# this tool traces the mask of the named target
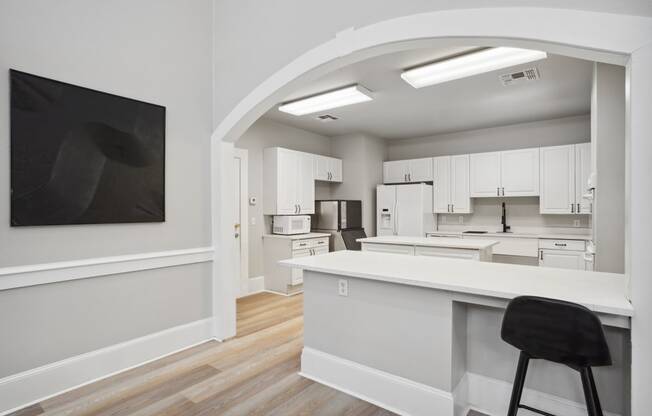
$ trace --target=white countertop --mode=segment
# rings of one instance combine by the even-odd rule
[[[596,312],[622,316],[631,316],[634,310],[626,297],[626,280],[624,275],[618,274],[538,267],[485,262],[477,262],[455,259],[382,253],[361,251],[338,251],[327,254],[280,261],[285,266],[326,273],[382,281],[461,293],[508,299],[523,295],[531,295],[559,299],[581,304]]]
[[[330,237],[331,234],[327,233],[316,233],[312,233],[298,234],[291,235],[271,234],[264,234],[262,238],[274,238],[290,240],[298,240],[315,238],[326,237]]]
[[[464,236],[465,238],[488,237],[528,238],[537,239],[555,239],[578,240],[588,241],[592,239],[592,235],[586,234],[551,233],[526,233],[510,232],[506,233],[498,232],[489,232],[480,234],[468,233],[464,233],[461,231],[433,231],[425,233],[429,235],[434,234],[459,237],[460,236]]]
[[[497,241],[484,239],[460,238],[430,237],[388,236],[378,236],[376,237],[361,238],[356,241],[363,243],[389,244],[415,246],[440,247],[476,250],[483,250],[500,243]]]

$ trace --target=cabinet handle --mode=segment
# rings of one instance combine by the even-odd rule
[[[497,187],[497,196],[500,196],[500,189],[501,188]]]
[[[565,243],[555,243],[555,246],[561,247],[565,247],[568,245]]]
[[[573,203],[569,204],[571,205],[571,213],[575,213],[575,204]]]
[[[505,196],[504,189],[504,187],[502,187],[501,190],[502,196]]]
[[[408,176],[408,181],[412,182],[411,181],[411,173],[409,173]]]
[[[543,260],[543,250],[540,250],[540,260]]]
[[[580,203],[577,203],[577,212],[579,215],[581,208],[580,209],[581,205]]]
[[[301,211],[301,207],[299,203],[298,208],[298,213],[302,212]]]
[[[451,212],[454,213],[454,204],[451,204]]]

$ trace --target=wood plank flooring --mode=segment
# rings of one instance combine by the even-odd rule
[[[299,376],[300,354],[303,342],[302,294],[289,297],[267,293],[261,293],[238,300],[236,337],[223,343],[211,341],[27,407],[11,414],[13,416],[61,415],[96,415],[111,416],[134,415],[226,415],[230,416],[251,415],[289,416],[298,415],[339,416],[388,416],[394,414],[368,403]]]

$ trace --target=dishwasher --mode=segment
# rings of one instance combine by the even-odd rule
[[[592,263],[585,258],[586,248],[586,242],[582,240],[565,240],[539,239],[539,267],[547,267],[580,270],[592,270]]]

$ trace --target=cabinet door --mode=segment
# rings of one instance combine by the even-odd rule
[[[292,268],[291,273],[291,280],[290,285],[295,285],[303,283],[303,269]],[[300,250],[292,250],[292,258],[296,258],[307,257],[312,255],[312,251],[309,249],[304,249]]]
[[[576,179],[575,190],[575,198],[576,208],[575,213],[582,214],[590,214],[592,211],[592,202],[584,198],[584,194],[588,192],[588,181],[591,170],[591,144],[589,143],[575,144],[575,175]]]
[[[413,159],[408,161],[408,182],[429,182],[433,180],[433,167],[432,158],[421,158],[419,159]]]
[[[469,155],[457,155],[451,157],[451,196],[452,212],[457,213],[472,213],[472,207],[470,193],[470,180],[469,175],[470,171],[469,162]]]
[[[450,212],[451,197],[451,180],[450,176],[451,166],[451,156],[433,157],[433,170],[434,174],[433,183],[433,213],[446,213]]]
[[[278,170],[277,177],[277,201],[276,214],[296,214],[298,201],[299,189],[297,179],[297,171],[299,162],[298,153],[287,149],[278,149],[277,154],[277,161],[276,165]]]
[[[402,183],[407,182],[408,166],[408,161],[404,160],[399,161],[394,161],[384,162],[383,171],[383,182],[387,184],[396,183]]]
[[[318,181],[329,181],[329,170],[330,158],[324,156],[318,155],[313,155],[314,179]]]
[[[575,178],[574,167],[575,163],[574,148],[573,144],[564,146],[544,147],[540,149],[540,214],[568,214],[575,211]]]
[[[308,153],[296,152],[297,156],[297,169],[295,175],[294,182],[298,191],[297,203],[300,207],[299,214],[314,214],[314,201],[315,191],[313,161],[313,155]]]
[[[491,153],[470,154],[470,197],[495,197],[499,196],[501,170],[500,164],[501,160],[501,156],[500,152],[489,152]]]
[[[330,175],[330,182],[342,182],[343,178],[342,171],[342,160],[335,158],[329,158],[329,163],[328,163]]]
[[[585,270],[584,254],[580,252],[566,251],[554,251],[542,250],[539,261],[539,265],[542,267],[561,268],[566,269]]]
[[[539,196],[539,148],[532,148],[501,152],[501,195],[508,196]]]

